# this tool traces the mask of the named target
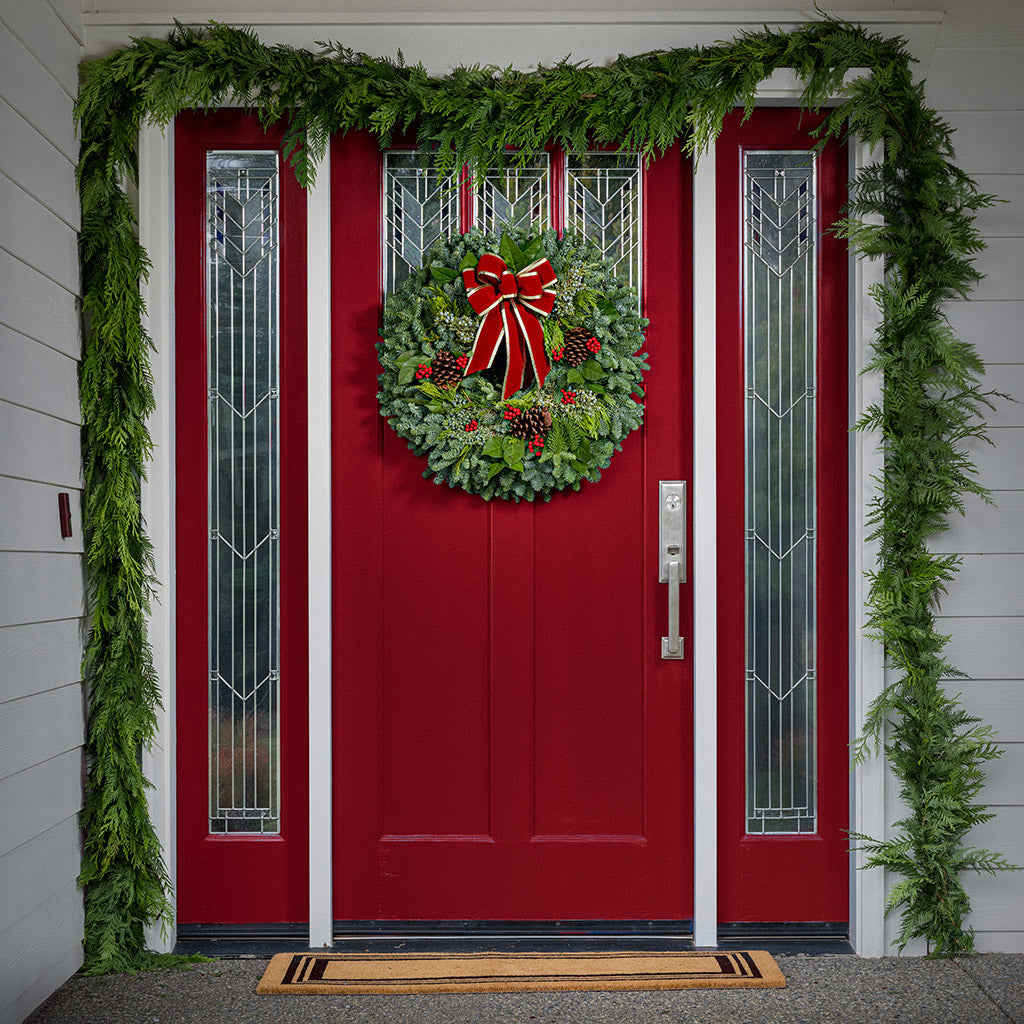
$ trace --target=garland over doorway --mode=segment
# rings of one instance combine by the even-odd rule
[[[905,44],[829,18],[797,29],[743,34],[732,43],[622,57],[604,68],[567,61],[532,72],[470,67],[432,78],[421,66],[363,55],[333,43],[316,53],[260,43],[254,32],[220,25],[177,29],[166,39],[142,39],[82,66],[76,114],[82,143],[77,175],[82,205],[80,252],[85,338],[80,373],[86,562],[91,619],[83,666],[89,697],[83,867],[86,971],[134,969],[146,962],[144,925],[171,919],[167,873],[148,813],[139,754],[155,735],[158,687],[146,634],[146,615],[157,586],[138,491],[152,447],[146,421],[155,408],[140,286],[151,269],[125,188],[138,179],[138,137],[143,123],[167,126],[180,111],[230,104],[251,107],[265,124],[287,120],[284,151],[302,184],[309,184],[332,133],[364,128],[387,147],[394,133],[414,130],[420,147],[445,174],[466,165],[475,177],[506,160],[508,146],[525,162],[551,142],[577,154],[595,144],[616,143],[649,157],[678,144],[697,156],[712,144],[728,111],[753,108],[759,84],[778,68],[794,68],[803,83],[802,107],[815,110],[832,96],[845,95],[818,132],[822,141],[851,133],[874,146],[879,157],[852,181],[849,215],[834,228],[861,255],[885,259],[886,280],[872,295],[882,314],[870,368],[883,377],[883,396],[859,425],[880,433],[886,468],[871,509],[881,549],[869,596],[870,629],[884,643],[892,680],[871,707],[858,753],[882,743],[908,809],[891,839],[862,837],[869,863],[900,874],[888,903],[902,911],[899,945],[923,935],[935,955],[972,950],[961,871],[1007,869],[1003,856],[964,845],[968,830],[991,816],[977,802],[985,762],[1000,755],[990,731],[945,694],[940,679],[956,674],[942,656],[947,639],[936,630],[935,604],[958,569],[958,557],[932,554],[926,546],[968,494],[988,496],[975,477],[966,444],[984,438],[982,367],[973,346],[955,337],[941,309],[946,300],[966,297],[980,277],[972,261],[983,245],[972,223],[978,210],[994,201],[954,164],[950,129],[924,102],[923,86],[914,83]],[[869,73],[844,87],[847,71],[864,68]]]

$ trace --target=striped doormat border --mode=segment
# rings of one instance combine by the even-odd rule
[[[783,988],[786,981],[774,959],[765,951],[731,951],[727,952],[601,952],[560,954],[491,952],[462,954],[392,953],[378,955],[362,953],[281,953],[273,957],[258,986],[258,993],[334,994],[430,993],[676,989],[699,988]]]

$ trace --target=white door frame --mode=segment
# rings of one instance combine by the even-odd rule
[[[156,343],[152,364],[157,406],[149,425],[155,446],[141,496],[162,588],[149,616],[149,633],[163,702],[154,747],[144,752],[144,771],[154,785],[149,807],[173,887],[176,867],[175,818],[174,484],[173,276],[174,256],[173,134],[146,125],[140,137],[139,237],[153,260],[153,271],[144,289],[149,333]],[[697,161],[694,179],[694,289],[694,633],[703,639],[694,645],[694,936],[696,946],[717,944],[717,724],[716,603],[717,597],[715,427],[715,159],[710,152]],[[310,946],[330,946],[332,939],[331,772],[330,443],[330,339],[330,199],[329,163],[324,165],[307,197],[309,365],[309,700]],[[883,461],[877,438],[862,432],[850,438],[850,718],[852,738],[884,680],[881,648],[863,635],[867,586],[864,573],[874,562],[877,547],[867,544],[869,502]],[[878,397],[880,386],[876,377],[862,375],[879,315],[867,291],[883,275],[879,262],[850,258],[850,368],[851,424]],[[883,872],[861,870],[864,853],[851,854],[851,943],[861,956],[885,955]],[[885,835],[884,764],[875,757],[851,771],[850,829],[878,836]],[[765,105],[794,104],[801,91],[793,73],[778,73],[765,83],[758,97]],[[173,948],[175,929],[162,936],[154,927],[146,937],[153,949]],[[850,145],[850,174],[870,160],[865,145]]]

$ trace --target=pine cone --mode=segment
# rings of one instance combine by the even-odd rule
[[[534,407],[524,411],[521,415],[512,420],[509,431],[512,436],[524,439],[546,434],[551,427],[552,419],[550,411],[538,407]]]
[[[457,384],[462,380],[463,374],[457,365],[456,358],[446,350],[440,350],[434,357],[431,363],[432,372],[431,379],[436,386],[443,389]]]
[[[565,329],[564,334],[565,343],[562,360],[568,367],[579,367],[591,354],[587,346],[587,342],[593,336],[586,329],[579,327]]]

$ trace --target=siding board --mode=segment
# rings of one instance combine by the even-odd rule
[[[80,47],[79,43],[49,4],[40,0],[4,0],[2,11],[2,20],[12,32],[30,50],[32,54],[60,84],[69,96],[74,96],[77,90],[77,78],[76,69]]]
[[[5,297],[0,311],[0,322],[19,332],[70,356],[77,357],[80,350],[80,343],[74,293],[40,273],[4,250],[0,250],[0,293]]]
[[[0,170],[71,226],[77,228],[80,222],[80,210],[75,187],[74,162],[57,149],[7,103],[0,96],[0,136],[5,142],[0,148]]]
[[[1016,174],[1012,175],[1006,174],[999,175],[979,174],[975,179],[981,191],[998,197],[1001,201],[979,211],[975,223],[976,228],[984,238],[999,237],[1024,237],[1024,175]]]
[[[0,625],[4,626],[58,619],[74,618],[83,614],[82,559],[75,554],[0,552],[0,579],[4,580],[0,592]]]
[[[83,644],[83,624],[77,617],[67,619],[0,627],[0,663],[3,667],[3,699],[12,700],[82,680],[81,668]]]
[[[80,408],[78,399],[77,362],[69,356],[5,327],[0,325],[0,400],[15,404],[60,418],[74,425],[80,424]]]
[[[57,216],[27,196],[25,192],[6,177],[0,175],[0,246],[61,284],[72,293],[77,293],[79,280],[76,231]]]
[[[81,809],[82,799],[81,783],[82,763],[82,751],[76,750],[59,755],[0,781],[0,819],[5,823],[0,835],[0,858],[57,824],[76,814]],[[0,963],[6,962],[0,952]]]
[[[81,684],[75,683],[63,687],[0,704],[0,780],[50,758],[81,747],[84,741],[84,715]]]
[[[1000,743],[1013,742],[1024,742],[1024,679],[1018,678],[1000,679],[951,679],[945,685],[946,692],[953,696],[959,695],[960,702],[972,714],[995,727],[997,739]]]
[[[976,287],[973,296],[979,300],[1017,300],[1024,292],[1024,238],[992,238],[987,241],[987,248],[976,258],[976,268],[986,276]]]
[[[81,488],[79,426],[0,400],[0,435],[3,439],[0,449],[0,475],[44,482],[72,489]]]
[[[994,490],[1015,490],[1024,488],[1024,429],[1017,427],[993,428],[988,432],[992,445],[976,444],[971,447],[971,454],[978,471],[978,479],[984,486]]]
[[[23,552],[32,551],[63,553],[81,553],[83,549],[80,504],[80,492],[74,489],[67,491],[71,507],[72,537],[61,539],[59,528],[58,501],[59,487],[4,477],[0,482],[0,550]]]
[[[72,815],[0,858],[0,892],[5,893],[5,901],[0,906],[0,933],[5,931],[32,912],[62,889],[68,890],[76,887],[80,864],[79,844],[80,838],[77,815]]]
[[[928,103],[940,111],[1017,110],[1024,108],[1024,66],[1016,49],[1008,48],[1004,44],[997,47],[963,46],[936,46],[932,60],[933,73],[928,76]],[[993,81],[1002,82],[1002,90],[993,90]]]
[[[17,40],[6,26],[0,24],[0,53],[4,53],[4,60],[0,64],[0,92],[8,103],[34,124],[43,135],[67,158],[73,161],[78,157],[73,118],[73,98]]]
[[[23,931],[19,928],[0,935],[0,963],[4,964],[5,980],[4,994],[14,995],[0,1010],[0,1024],[19,1024],[24,1016],[73,973],[82,962],[81,945],[84,923],[83,900],[77,890],[64,890],[35,911],[29,927]],[[68,964],[78,965],[69,970]]]
[[[944,615],[938,618],[938,629],[951,637],[947,650],[947,658],[952,665],[969,676],[970,680],[956,679],[949,684],[949,688],[972,688],[990,684],[974,683],[972,680],[1021,680],[1024,667],[1024,630],[1020,621],[1013,617],[952,617]],[[1014,713],[1024,697],[1024,682],[1020,682],[1021,689],[1016,695],[1012,690],[1000,689],[995,690],[1012,705]],[[1024,705],[1020,705],[1020,713],[1024,716]],[[1019,738],[1024,739],[1024,731]]]
[[[943,307],[949,322],[958,336],[975,345],[982,359],[989,363],[1018,363],[1024,361],[1024,334],[1021,329],[1024,322],[1024,301],[983,302],[973,300],[969,302],[959,301],[949,302]]]
[[[1019,583],[1024,577],[1024,555],[985,555],[964,555],[960,571],[950,586],[948,595],[942,601],[941,610],[944,615],[955,616],[1024,616],[1024,590]]]
[[[1002,743],[1004,751],[1001,757],[988,763],[986,770],[986,782],[979,799],[994,810],[1000,807],[1014,807],[1020,804],[1024,782],[1024,742]],[[1024,925],[1024,914],[1020,914],[1020,920]]]
[[[1021,140],[1024,136],[1024,111],[979,111],[951,113],[947,119],[956,130],[954,141],[957,163],[967,174],[1015,174],[1021,171]],[[1001,89],[1001,83],[993,81],[992,86],[994,94]]]
[[[938,552],[975,553],[1024,553],[1024,536],[1019,525],[1024,521],[1024,491],[1002,491],[992,494],[994,505],[989,505],[974,496],[965,497],[966,517],[953,517],[950,530],[937,536],[930,545],[931,549]],[[1022,378],[1024,378],[1024,368],[1020,368]]]

